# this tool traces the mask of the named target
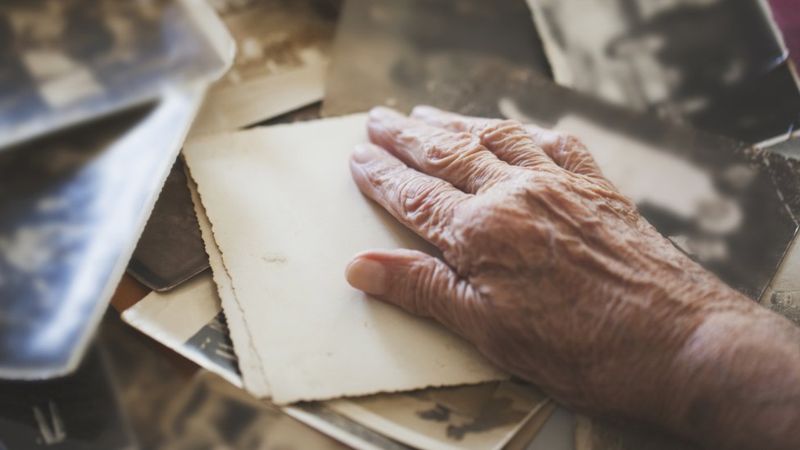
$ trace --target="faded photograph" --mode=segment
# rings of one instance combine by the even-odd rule
[[[535,387],[517,382],[506,381],[451,388],[433,388],[410,392],[383,394],[313,403],[288,408],[285,413],[325,433],[341,435],[372,448],[389,449],[410,447],[437,448],[496,448],[511,438],[548,400]],[[238,364],[211,277],[206,275],[190,282],[188,291],[181,287],[167,293],[153,293],[123,314],[123,319],[131,325],[204,368],[222,377],[233,385],[241,385]],[[188,310],[205,312],[203,316],[214,317],[207,322],[185,319]],[[257,400],[242,391],[237,391],[247,398]]]
[[[237,360],[229,334],[224,314],[220,311],[209,323],[202,328],[185,343],[188,348],[199,353],[212,360],[214,365],[224,368],[224,370],[239,375]]]
[[[229,335],[229,331],[217,292],[217,288],[210,273],[206,272],[166,293],[151,292],[135,305],[123,312],[122,318],[125,322],[202,367],[220,376],[234,385],[242,387],[242,380],[237,358]]]
[[[800,326],[800,291],[776,291],[771,296],[767,306],[774,311],[788,318]]]
[[[80,0],[13,0],[0,5],[0,88],[0,114],[7,119],[0,125],[0,146],[26,138],[60,125],[68,124],[157,96],[159,88],[168,80],[188,80],[207,77],[222,68],[223,62],[196,26],[183,4],[177,0],[97,1],[90,9]]]
[[[200,371],[186,387],[167,405],[164,419],[160,426],[164,437],[158,447],[167,450],[185,450],[201,448],[235,448],[263,450],[344,449],[349,448],[331,438],[312,430],[267,403],[258,400],[211,373]]]
[[[321,100],[324,94],[324,81],[329,59],[329,50],[340,7],[340,0],[304,0],[300,1],[278,0],[255,1],[251,0],[209,0],[220,16],[236,42],[237,52],[232,66],[222,79],[212,86],[193,126],[190,137],[237,129],[268,120]]]
[[[10,70],[15,71],[20,78],[26,78],[37,85],[39,97],[48,107],[57,108],[100,93],[109,85],[114,84],[113,77],[121,75],[113,70],[113,65],[128,61],[144,62],[160,49],[159,34],[161,13],[167,2],[163,1],[143,2],[127,2],[119,6],[103,1],[99,8],[86,8],[83,3],[75,1],[44,1],[28,2],[24,7],[13,1],[1,10],[0,22],[6,42],[11,42],[12,46],[3,46],[5,52],[18,58],[18,65],[11,64]]]
[[[336,0],[269,0],[265,1],[251,0],[208,0],[218,13],[236,41],[238,51],[235,57],[233,66],[217,85],[219,87],[244,83],[251,80],[268,76],[327,59],[328,50],[333,34],[340,1]]]
[[[174,357],[163,349],[152,345],[151,341],[110,314],[105,317],[99,338],[108,350],[115,383],[119,391],[122,406],[127,414],[137,440],[135,448],[183,449],[212,448],[234,448],[287,450],[312,448],[329,449],[345,448],[335,441],[289,417],[267,402],[258,400],[218,376],[198,368],[189,361]]]
[[[333,48],[331,67],[326,80],[323,115],[331,116],[364,111],[375,105],[383,105],[406,111],[418,104],[431,104],[468,114],[496,116],[497,91],[513,89],[535,74],[545,79],[549,76],[548,63],[524,0],[499,0],[491,2],[480,0],[460,0],[455,2],[414,0],[400,2],[380,0],[368,2],[348,2],[343,7]]]
[[[589,2],[569,0],[529,0],[557,82],[605,100],[641,111],[650,111],[666,119],[690,123],[702,128],[750,142],[757,142],[792,131],[799,119],[795,112],[800,104],[798,87],[786,62],[786,53],[772,29],[767,15],[758,1],[692,0],[605,0]]]
[[[326,407],[384,435],[416,448],[425,448],[431,450],[464,449],[499,449],[517,432],[528,419],[547,403],[547,398],[533,386],[512,381],[502,381],[466,386],[430,389],[401,393],[373,395],[354,399],[343,399],[326,402]]]

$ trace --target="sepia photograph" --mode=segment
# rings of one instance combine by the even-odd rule
[[[300,1],[272,0],[263,1],[253,0],[208,0],[229,28],[239,48],[233,65],[219,83],[220,87],[247,83],[252,80],[299,68],[306,65],[327,59],[327,55],[334,31],[334,21],[337,16],[341,2],[337,0],[304,0]]]
[[[472,449],[501,449],[524,424],[527,420],[534,416],[549,400],[534,387],[513,381],[502,381],[471,386],[433,389],[397,394],[381,394],[350,400],[346,399],[326,402],[326,407],[380,433],[416,448],[425,448],[433,450]]]
[[[208,92],[205,103],[191,131],[193,137],[201,135],[233,130],[267,120],[321,100],[324,94],[324,78],[328,65],[330,48],[341,3],[339,0],[209,0],[229,30],[236,43],[237,51],[232,67]]]

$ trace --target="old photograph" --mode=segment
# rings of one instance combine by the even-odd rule
[[[528,0],[557,82],[564,85],[616,104],[656,114],[663,118],[692,125],[752,143],[788,133],[799,124],[795,112],[800,102],[796,80],[786,62],[787,53],[769,22],[768,14],[758,1],[691,0],[606,0],[589,2],[570,0]]]
[[[5,118],[0,125],[0,147],[29,138],[43,132],[156,98],[165,84],[171,82],[210,79],[221,71],[225,62],[210,41],[199,30],[185,3],[178,0],[143,0],[131,2],[103,1],[97,2],[96,8],[88,8],[79,0],[46,0],[29,2],[17,0],[0,4],[0,39],[4,44],[0,50],[0,89],[4,93],[0,101],[0,112]]]
[[[311,429],[267,403],[257,400],[213,374],[201,370],[193,379],[191,383],[182,389],[166,407],[165,419],[161,424],[163,437],[157,448],[168,450],[188,450],[200,448],[241,448],[263,450],[302,450],[306,449],[341,450],[348,448],[337,441]]]
[[[324,94],[324,78],[328,64],[330,47],[341,2],[337,0],[270,0],[264,1],[242,0],[209,0],[229,29],[236,43],[237,51],[232,67],[210,90],[192,130],[192,136],[232,130],[264,121],[321,100]]]
[[[152,292],[122,314],[122,318],[129,324],[202,367],[220,376],[236,386],[243,386],[236,356],[230,338],[215,286],[209,273],[204,273],[166,293]]]
[[[328,49],[333,35],[335,20],[338,14],[340,0],[303,0],[299,1],[281,0],[258,1],[254,0],[208,0],[218,13],[236,41],[238,52],[234,60],[234,64],[218,84],[217,88],[246,83],[253,80],[295,69],[327,59]]]
[[[326,407],[384,435],[416,448],[425,448],[430,450],[481,449],[501,449],[521,427],[547,403],[548,399],[533,386],[513,381],[501,381],[476,385],[422,390],[403,393],[381,394],[353,399],[343,399],[326,402]]]
[[[434,449],[469,448],[499,448],[549,401],[535,387],[512,381],[503,381],[463,387],[428,389],[405,393],[385,394],[315,403],[312,407],[289,407],[285,412],[310,426],[335,436],[344,436],[366,448],[394,449],[393,443],[379,437],[385,436],[409,446]],[[125,313],[122,317],[136,328],[236,386],[241,386],[241,378],[222,317],[222,311],[210,276],[204,275],[173,291],[151,294]]]

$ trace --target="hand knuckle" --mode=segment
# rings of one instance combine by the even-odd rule
[[[559,133],[558,137],[557,144],[559,151],[564,152],[585,151],[585,146],[581,140],[577,137],[571,134],[565,133]]]
[[[478,153],[484,151],[484,148],[480,141],[477,137],[473,135],[463,137],[457,142],[454,147],[454,152],[457,157],[461,158]]]
[[[409,214],[418,213],[432,206],[431,198],[435,196],[438,190],[437,186],[424,182],[418,179],[411,179],[400,185],[399,190],[399,202],[404,213]]]
[[[451,157],[453,153],[447,144],[442,142],[435,142],[427,141],[422,144],[421,149],[424,160],[430,163],[436,163],[442,160],[445,160]]]
[[[458,133],[456,134],[446,135],[434,140],[429,141],[423,144],[422,149],[424,160],[433,168],[443,168],[451,165],[456,161],[466,156],[482,150],[482,146],[479,139],[474,135],[467,133]]]
[[[527,132],[524,127],[520,122],[513,120],[499,120],[490,123],[486,126],[481,134],[481,139],[488,144],[498,144],[509,139],[517,140],[524,137],[528,138]]]
[[[495,135],[514,134],[520,132],[524,132],[524,126],[519,121],[513,120],[496,120],[487,124],[481,133],[482,137],[488,138]]]

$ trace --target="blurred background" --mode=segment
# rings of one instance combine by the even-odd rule
[[[443,388],[355,399],[347,410],[321,401],[281,408],[246,394],[205,249],[191,184],[179,153],[187,140],[246,128],[338,116],[384,105],[405,111],[420,103],[473,115],[511,118],[577,134],[592,148],[607,149],[595,156],[606,175],[635,202],[644,216],[688,255],[754,300],[800,323],[800,247],[794,246],[800,213],[800,99],[796,64],[800,64],[800,9],[793,0],[133,0],[7,0],[0,4],[0,449],[245,448],[265,449],[346,448],[666,449],[687,447],[660,435],[573,415],[539,394],[528,394],[523,403],[517,387],[502,383],[463,388]]]

